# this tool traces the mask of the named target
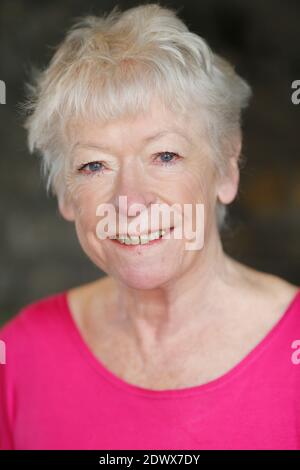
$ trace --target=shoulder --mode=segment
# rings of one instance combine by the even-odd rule
[[[23,390],[36,380],[40,380],[45,374],[53,374],[54,369],[64,356],[70,358],[70,352],[72,348],[71,336],[66,314],[65,291],[64,291],[34,301],[21,308],[16,315],[3,326],[0,330],[0,339],[4,348],[4,359],[3,374],[5,373],[5,381],[10,384],[15,384],[16,389]]]
[[[274,306],[275,312],[277,308],[279,312],[285,312],[288,307],[292,306],[300,310],[300,287],[296,284],[291,283],[284,279],[278,276],[272,274],[266,273],[261,273],[263,274],[259,280],[261,287],[265,291],[267,300],[269,298],[269,303]]]
[[[257,295],[260,295],[265,298],[267,304],[270,308],[265,310],[269,311],[271,315],[278,316],[282,316],[288,308],[292,306],[299,309],[300,305],[300,286],[292,283],[274,274],[257,271],[256,280]]]
[[[245,318],[252,322],[254,326],[257,325],[258,329],[264,332],[268,331],[284,316],[287,311],[291,312],[291,310],[295,313],[294,317],[295,321],[300,321],[300,286],[292,283],[274,274],[258,270],[234,260],[232,264],[235,273],[236,283],[239,287],[238,303],[245,314]]]
[[[61,292],[52,294],[31,302],[23,307],[16,313],[14,317],[1,326],[0,331],[0,339],[3,341],[8,341],[20,344],[23,339],[34,336],[46,327],[49,327],[59,313],[62,302],[62,298],[65,292]]]
[[[300,290],[300,285],[294,284],[279,276],[268,272],[258,270],[231,258],[231,262],[236,275],[239,280],[243,279],[243,283],[247,286],[247,290],[252,298],[258,299],[262,299],[271,306],[277,305],[281,307],[288,304],[296,295]]]

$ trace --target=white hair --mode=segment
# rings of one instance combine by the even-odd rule
[[[205,117],[217,169],[222,172],[226,167],[226,153],[222,144],[235,133],[240,131],[241,121],[241,110],[247,105],[251,92],[249,85],[237,74],[229,63],[211,50],[203,38],[189,30],[174,10],[151,3],[120,11],[118,6],[102,16],[90,16],[80,17],[68,32],[64,40],[57,48],[49,64],[44,70],[36,72],[31,84],[27,84],[28,96],[22,106],[27,114],[24,126],[28,131],[28,144],[31,152],[37,150],[42,156],[42,173],[46,180],[47,190],[58,196],[64,194],[65,188],[63,175],[64,153],[63,138],[67,123],[74,119],[98,119],[107,121],[127,115],[147,111],[154,94],[159,95],[168,108],[177,112],[191,110],[199,111],[205,109]],[[225,206],[217,202],[218,226],[222,226],[226,212]]]

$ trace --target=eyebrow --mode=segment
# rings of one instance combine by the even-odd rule
[[[152,141],[157,140],[163,136],[169,134],[176,134],[182,137],[189,143],[191,143],[191,142],[190,138],[185,135],[184,133],[179,130],[169,130],[167,129],[146,137],[141,141],[144,143],[148,143]],[[110,147],[100,143],[88,142],[83,142],[78,141],[74,145],[72,149],[73,150],[78,147],[89,148],[94,148],[99,149],[105,151],[109,151],[113,150]]]

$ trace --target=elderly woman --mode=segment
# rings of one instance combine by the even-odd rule
[[[236,74],[229,63],[212,52],[204,40],[190,31],[173,10],[149,3],[122,12],[117,8],[102,17],[88,16],[76,23],[56,51],[48,67],[37,77],[26,104],[30,151],[40,151],[48,188],[56,195],[61,216],[74,223],[81,247],[93,263],[108,275],[95,281],[39,299],[24,307],[0,332],[0,337],[6,346],[6,364],[1,366],[0,426],[0,447],[7,449],[300,449],[300,374],[293,358],[295,342],[300,335],[300,288],[272,274],[257,271],[232,259],[222,249],[220,230],[224,222],[226,206],[235,199],[238,189],[241,148],[241,110],[246,106],[251,93],[248,84]]]

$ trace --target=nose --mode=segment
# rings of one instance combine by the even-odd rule
[[[122,216],[126,216],[128,219],[136,217],[145,209],[150,209],[151,204],[157,202],[154,192],[149,188],[145,178],[142,174],[135,169],[131,171],[123,171],[119,178],[113,198],[113,203],[116,209]]]

